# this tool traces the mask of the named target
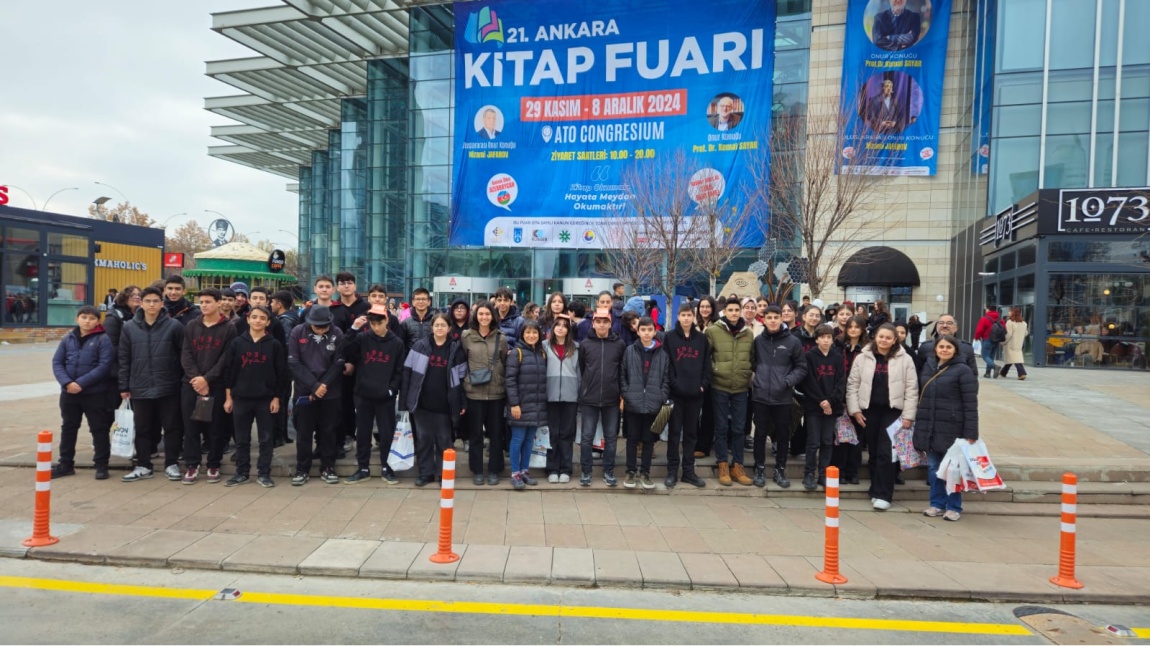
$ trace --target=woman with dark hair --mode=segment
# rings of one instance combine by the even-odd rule
[[[1004,362],[1000,372],[1001,377],[1006,378],[1012,365],[1017,368],[1019,380],[1024,380],[1028,377],[1024,364],[1024,342],[1028,332],[1028,326],[1022,316],[1021,308],[1012,306],[1006,325],[1007,334],[1004,343]]]
[[[884,324],[892,322],[886,304],[883,300],[879,300],[874,303],[874,310],[868,320],[868,326],[873,336],[879,327]]]
[[[506,378],[508,403],[507,416],[511,431],[509,451],[511,467],[511,482],[514,489],[519,491],[538,482],[531,477],[528,470],[536,433],[539,427],[548,424],[548,406],[547,359],[542,343],[542,335],[538,323],[533,319],[524,320],[520,333],[520,339],[508,354],[506,361]]]
[[[550,332],[552,326],[557,317],[567,314],[569,308],[566,296],[560,292],[554,292],[548,296],[545,306],[539,320],[543,334],[547,336]]]
[[[708,327],[719,320],[719,308],[715,298],[709,295],[701,298],[696,305],[696,319],[695,325],[699,332],[705,332]]]
[[[574,339],[574,327],[568,314],[558,314],[552,324],[549,338],[543,343],[547,362],[547,408],[551,447],[547,461],[548,483],[569,483],[573,470],[573,445],[576,435],[580,373],[578,363],[579,346]]]
[[[897,330],[888,322],[877,329],[874,338],[858,356],[854,362],[848,379],[847,394],[847,412],[866,431],[871,479],[870,493],[874,510],[886,510],[890,508],[899,467],[897,460],[892,458],[892,440],[886,429],[901,421],[902,428],[909,429],[913,424],[917,406],[918,382],[912,357],[897,343]]]
[[[860,444],[836,444],[832,451],[832,464],[840,469],[842,483],[858,485],[859,481],[858,475],[861,464],[862,448],[866,436],[864,428],[852,420]],[[855,359],[870,342],[865,320],[852,315],[848,320],[843,334],[836,339],[835,343],[841,351],[844,359],[844,373],[850,375]],[[846,311],[853,313],[853,308],[845,304]]]
[[[507,337],[500,331],[496,316],[496,306],[490,301],[483,301],[476,306],[470,329],[463,333],[460,343],[467,358],[468,375],[463,384],[466,397],[467,422],[469,431],[469,467],[472,472],[474,485],[499,485],[499,474],[503,471],[504,417],[506,400],[505,363],[508,352]],[[486,479],[484,473],[483,447],[485,435],[490,440]]]
[[[708,395],[704,396],[698,428],[696,445],[693,455],[696,459],[706,457],[710,454],[713,447],[714,435],[714,421],[713,398]],[[696,306],[696,317],[695,325],[697,330],[704,335],[708,327],[718,322],[720,316],[721,308],[714,297],[708,295],[701,297]]]
[[[926,326],[933,322],[929,321],[921,321],[919,315],[911,315],[907,325],[908,334],[910,342],[910,346],[913,354],[917,354],[918,348],[921,341],[921,335]]]
[[[786,300],[781,307],[783,323],[786,329],[793,330],[796,326],[802,323],[798,321],[799,311],[799,305],[797,301],[791,300]]]
[[[115,348],[118,348],[120,338],[124,322],[132,319],[141,302],[141,289],[134,285],[129,285],[117,294],[112,306],[106,313],[104,323],[105,332]]]
[[[541,313],[539,305],[533,301],[528,303],[523,307],[522,318],[526,320],[538,321]]]
[[[460,345],[450,340],[451,320],[447,314],[441,312],[431,315],[431,334],[415,342],[405,360],[398,410],[408,411],[412,418],[416,442],[418,474],[415,485],[422,486],[434,481],[435,475],[442,472],[442,456],[444,449],[452,447],[455,422],[466,412],[462,387],[467,367],[467,358]],[[476,445],[482,458],[482,436]],[[388,471],[384,455],[384,472]]]
[[[930,506],[922,513],[929,517],[942,517],[950,522],[959,520],[962,509],[962,495],[958,492],[947,495],[945,479],[938,478],[936,473],[946,453],[957,440],[964,439],[973,444],[979,438],[978,419],[978,378],[968,365],[956,358],[959,352],[959,341],[953,336],[948,334],[939,336],[934,347],[934,356],[928,358],[920,376],[921,388],[913,437],[914,449],[926,452],[928,463],[927,475],[930,488]]]
[[[906,323],[900,321],[894,323],[896,330],[898,343],[906,350],[912,353],[913,357],[913,352],[909,344],[909,329]]]
[[[626,310],[621,317],[621,329],[619,335],[625,346],[630,347],[638,337],[638,322],[641,317],[639,313],[631,310]]]

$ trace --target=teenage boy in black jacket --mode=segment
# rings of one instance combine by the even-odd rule
[[[712,361],[710,355],[710,345],[704,334],[695,328],[694,305],[686,301],[680,305],[677,327],[665,335],[663,347],[670,357],[671,371],[671,397],[674,405],[670,421],[667,450],[668,474],[664,482],[665,486],[672,488],[677,484],[680,461],[680,438],[682,443],[682,482],[698,487],[704,487],[705,483],[695,472],[695,451],[701,408],[705,394],[710,386],[712,374]]]
[[[622,407],[619,383],[620,366],[626,346],[612,330],[611,314],[609,308],[600,308],[594,312],[592,322],[593,332],[580,345],[578,360],[580,375],[579,402],[582,425],[580,440],[581,486],[589,487],[592,480],[592,445],[597,426],[602,421],[605,448],[602,456],[604,483],[610,487],[618,486],[614,470],[620,411]]]
[[[647,316],[640,318],[638,325],[638,340],[628,347],[624,355],[620,372],[626,419],[627,443],[626,450],[627,476],[623,485],[627,488],[635,488],[637,479],[643,489],[653,489],[654,485],[650,478],[650,469],[655,445],[659,439],[659,434],[652,431],[652,427],[662,407],[670,398],[670,359],[655,339],[656,327],[654,320]],[[636,465],[637,449],[642,444],[640,463]]]
[[[333,326],[333,314],[326,305],[313,305],[309,309],[303,325],[297,326],[289,337],[288,364],[294,379],[295,393],[294,419],[297,432],[296,449],[297,456],[296,471],[292,479],[292,486],[302,486],[309,480],[312,461],[313,437],[317,436],[321,459],[321,477],[327,484],[336,484],[340,481],[334,469],[338,447],[337,428],[340,422],[342,374],[345,362],[342,355],[343,335],[339,328]]]
[[[224,409],[233,416],[236,447],[236,473],[224,485],[231,487],[249,482],[251,430],[253,419],[256,423],[259,447],[257,474],[259,484],[264,487],[275,486],[270,474],[273,447],[274,417],[287,403],[278,397],[290,383],[290,373],[287,366],[286,349],[269,333],[269,326],[273,326],[272,312],[262,305],[252,305],[247,320],[249,330],[232,342],[226,369],[226,385]]]
[[[815,331],[816,346],[806,354],[807,374],[802,386],[806,447],[803,485],[806,490],[816,489],[818,485],[825,485],[826,470],[830,463],[834,440],[836,420],[843,414],[845,404],[846,380],[845,364],[842,353],[834,344],[834,328],[825,324],[817,327]]]
[[[197,481],[201,456],[201,433],[208,439],[207,480],[211,484],[220,480],[219,469],[225,447],[232,429],[227,427],[224,408],[226,396],[223,375],[229,346],[236,337],[236,328],[221,316],[220,309],[221,291],[210,288],[202,290],[198,298],[201,315],[193,319],[185,326],[181,360],[185,378],[181,390],[182,410],[185,430],[184,439],[185,472],[182,484],[191,485]],[[191,418],[200,398],[211,398],[210,421],[196,421]]]
[[[402,340],[389,331],[389,314],[385,305],[375,304],[366,313],[368,328],[361,331],[351,329],[344,351],[344,358],[354,371],[354,398],[357,424],[356,439],[356,455],[358,471],[343,481],[348,485],[370,479],[370,460],[373,424],[378,427],[383,479],[390,485],[399,482],[387,462],[396,425],[395,400],[401,388],[406,349]]]
[[[794,399],[794,388],[805,379],[807,366],[800,341],[783,327],[780,308],[769,305],[764,316],[765,330],[754,340],[753,357],[754,372],[752,390],[756,429],[754,440],[755,473],[752,482],[757,486],[765,486],[766,438],[768,434],[778,443],[773,479],[778,486],[787,488],[791,485],[785,474],[792,426],[792,406]]]

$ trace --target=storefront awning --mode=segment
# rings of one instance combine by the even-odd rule
[[[191,269],[183,272],[184,277],[225,277],[239,279],[250,279],[267,280],[283,282],[296,282],[297,280],[295,276],[279,273],[255,271],[233,271],[203,270]]]
[[[886,246],[875,246],[861,249],[850,257],[843,265],[838,277],[839,287],[858,286],[892,287],[920,286],[920,277],[914,262],[902,252]]]

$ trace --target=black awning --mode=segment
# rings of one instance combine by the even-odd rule
[[[838,283],[839,287],[858,286],[899,287],[920,285],[919,273],[913,261],[901,251],[885,246],[875,246],[861,249],[851,256],[844,264],[838,275]]]

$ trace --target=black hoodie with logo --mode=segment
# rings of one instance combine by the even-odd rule
[[[270,335],[265,333],[257,342],[252,339],[249,331],[237,337],[231,344],[226,361],[225,383],[234,399],[270,399],[276,397],[288,388],[291,380],[291,374],[288,367],[285,347]],[[280,402],[281,406],[286,406],[288,402]]]
[[[404,364],[407,352],[403,340],[396,335],[389,332],[384,336],[378,336],[369,328],[359,331],[350,333],[344,349],[344,360],[355,366],[355,378],[354,394],[359,397],[375,400],[387,399],[397,396],[401,390]]]
[[[803,396],[802,401],[804,414],[821,414],[821,401],[828,401],[832,410],[832,416],[838,417],[844,412],[847,375],[844,358],[838,347],[832,346],[828,354],[824,355],[817,346],[806,353],[807,373],[802,385]]]
[[[710,387],[712,376],[712,365],[710,345],[705,335],[694,329],[689,337],[684,334],[681,326],[677,326],[665,335],[663,348],[669,356],[671,366],[671,395],[676,398],[684,398],[701,397],[704,391]]]

